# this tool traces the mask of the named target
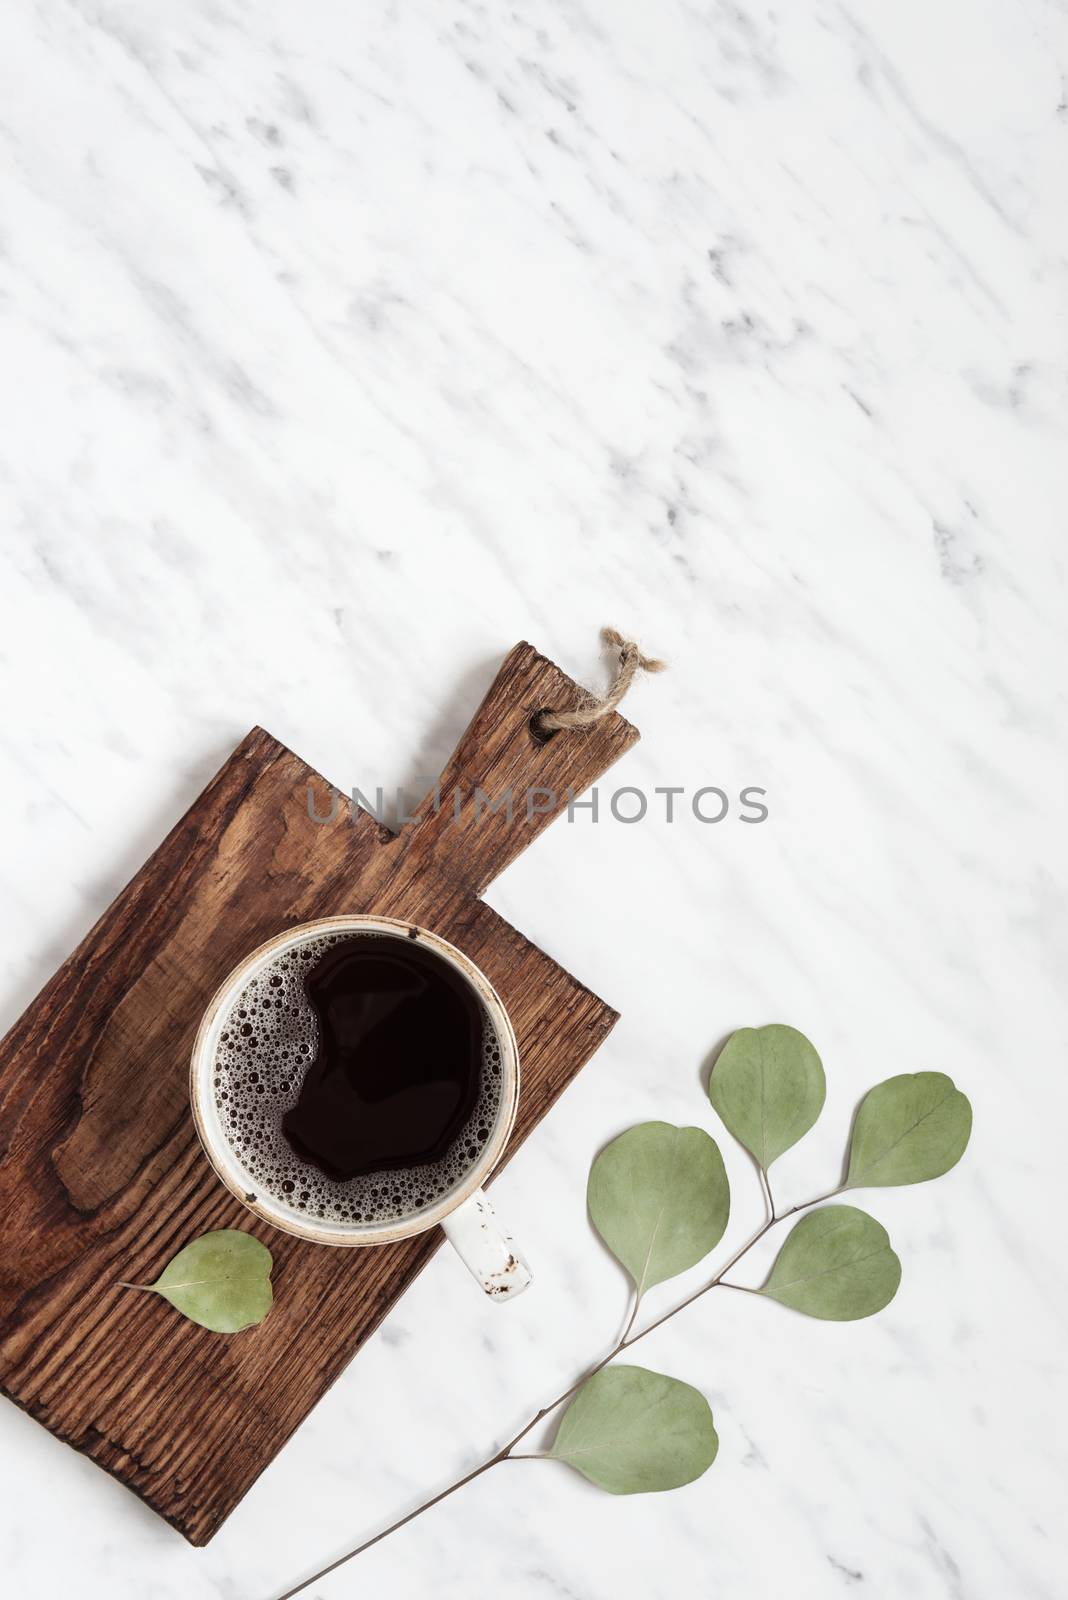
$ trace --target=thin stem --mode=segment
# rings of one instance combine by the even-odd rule
[[[509,1446],[505,1450],[490,1458],[406,1515],[316,1573],[284,1593],[278,1600],[289,1600],[355,1557],[364,1552],[487,1471],[507,1457]]]
[[[542,1420],[573,1394],[586,1382],[613,1360],[626,1346],[627,1340],[636,1318],[640,1303],[640,1294],[636,1294],[628,1319],[618,1342],[599,1362],[580,1376],[572,1385],[553,1401],[541,1408],[505,1448],[506,1455]]]
[[[722,1286],[752,1293],[760,1292],[737,1284],[723,1282],[726,1275],[773,1226],[795,1214],[836,1196],[846,1185],[840,1185],[827,1193],[796,1205],[776,1216],[766,1175],[762,1173],[768,1204],[768,1215],[763,1225],[735,1253],[713,1279],[636,1334],[631,1333],[640,1303],[640,1295],[636,1297],[622,1335],[613,1349],[555,1399],[537,1411],[516,1435],[494,1455],[404,1516],[283,1594],[277,1600],[289,1600],[401,1528],[495,1466],[506,1460],[549,1459],[549,1454],[516,1452],[515,1448],[538,1423],[567,1400],[585,1383],[625,1350],[630,1348],[713,1288]]]
[[[710,1290],[721,1285],[725,1276],[765,1235],[774,1226],[800,1211],[821,1203],[841,1193],[845,1185],[839,1185],[835,1189],[805,1202],[799,1203],[780,1215],[772,1215],[728,1261],[715,1277],[638,1333],[626,1340],[622,1348],[630,1348],[649,1333],[662,1325]]]
[[[634,1296],[634,1300],[629,1317],[621,1335],[617,1346],[617,1350],[623,1348],[632,1329],[638,1313],[642,1294],[638,1293]]]
[[[621,1340],[601,1361],[578,1379],[554,1401],[539,1410],[517,1434],[493,1456],[400,1519],[286,1592],[277,1600],[289,1600],[355,1557],[361,1554],[493,1467],[506,1460],[530,1460],[546,1458],[544,1453],[515,1453],[515,1446],[546,1416],[617,1355],[623,1347],[623,1342],[633,1323],[640,1302],[636,1299]]]
[[[758,1169],[766,1204],[769,1223],[775,1221],[775,1207],[770,1186],[770,1182],[766,1170],[758,1164]]]

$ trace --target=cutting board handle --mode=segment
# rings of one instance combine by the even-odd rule
[[[408,856],[428,860],[468,891],[478,894],[550,824],[640,737],[638,730],[618,713],[610,713],[587,727],[538,736],[531,721],[542,709],[572,709],[589,700],[588,693],[562,670],[523,641],[510,651],[436,785],[401,831],[399,845]]]

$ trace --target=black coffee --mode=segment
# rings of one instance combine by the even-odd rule
[[[378,1226],[413,1216],[449,1192],[462,1179],[490,1137],[501,1107],[502,1050],[490,1017],[449,965],[416,940],[370,932],[318,934],[280,952],[235,996],[220,1034],[214,1065],[214,1100],[225,1136],[244,1169],[248,1192],[267,1195],[295,1210],[333,1224]],[[365,980],[340,954],[361,951],[401,962],[363,1014],[370,1073],[383,1093],[375,1100],[361,1070],[354,1079],[326,1071],[329,1055],[344,1054]],[[336,978],[342,999],[342,1036],[320,989],[333,993]],[[429,990],[442,1025],[432,1026],[429,1006],[418,1029],[414,1028]],[[470,1066],[472,1040],[478,1081],[473,1103],[464,1065]],[[431,1053],[408,1049],[412,1034],[430,1036]],[[454,988],[441,995],[436,985],[450,980]],[[403,1106],[392,1098],[397,1090],[407,1093]],[[393,1048],[380,1048],[391,1035]],[[295,1140],[286,1130],[291,1118]]]
[[[387,1168],[411,1168],[441,1160],[456,1142],[476,1103],[482,1073],[483,1033],[481,1009],[474,994],[455,969],[414,939],[366,935],[346,940],[328,951],[304,977],[304,990],[318,1025],[318,1047],[305,1075],[297,1103],[283,1118],[282,1130],[295,1153],[333,1179],[344,1181]]]

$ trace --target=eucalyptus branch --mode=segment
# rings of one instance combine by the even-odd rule
[[[724,1281],[725,1275],[777,1224],[842,1192],[843,1185],[795,1206],[776,1216],[766,1175],[762,1173],[769,1213],[764,1223],[711,1280],[637,1333],[631,1333],[642,1298],[637,1291],[623,1332],[613,1348],[553,1400],[538,1410],[522,1428],[497,1452],[398,1520],[281,1595],[277,1600],[289,1600],[400,1529],[492,1468],[508,1460],[546,1459],[542,1454],[515,1453],[515,1447],[540,1423],[618,1356],[632,1347],[713,1288],[720,1287],[742,1288]]]
[[[871,1316],[891,1301],[900,1281],[901,1265],[881,1224],[851,1204],[812,1210],[848,1190],[924,1182],[947,1171],[961,1158],[971,1131],[971,1105],[945,1074],[926,1072],[898,1075],[869,1090],[854,1119],[846,1179],[831,1190],[778,1213],[767,1169],[812,1127],[824,1103],[823,1065],[810,1042],[793,1028],[775,1024],[735,1031],[717,1058],[709,1088],[711,1103],[756,1164],[765,1203],[765,1220],[709,1281],[635,1332],[644,1292],[705,1260],[724,1235],[730,1212],[729,1184],[719,1147],[704,1130],[648,1121],[619,1135],[596,1157],[587,1189],[589,1215],[598,1233],[633,1281],[633,1296],[622,1332],[613,1347],[491,1456],[410,1512],[278,1598],[293,1598],[503,1461],[549,1458],[568,1462],[595,1484],[621,1494],[691,1483],[712,1465],[719,1447],[711,1411],[702,1393],[677,1379],[613,1360],[718,1286],[769,1298],[809,1316],[843,1322]],[[726,1277],[777,1224],[809,1211],[788,1234],[762,1287],[756,1290]],[[569,1401],[547,1452],[520,1451],[516,1447],[550,1414]]]

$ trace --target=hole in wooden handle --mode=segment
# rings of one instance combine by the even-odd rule
[[[543,727],[543,720],[551,708],[541,707],[530,717],[528,725],[535,743],[539,745],[545,745],[562,730]]]

